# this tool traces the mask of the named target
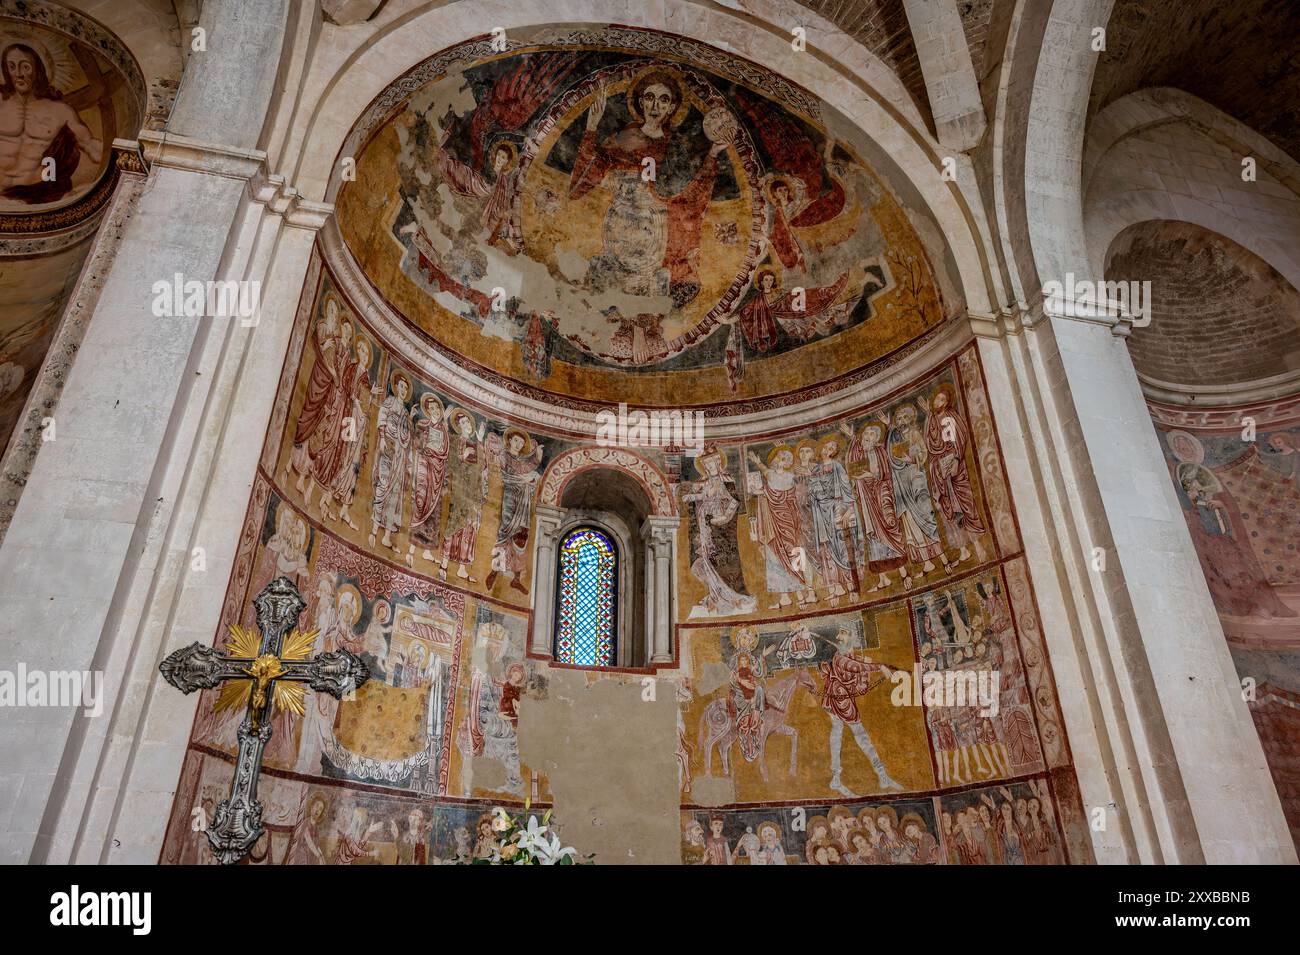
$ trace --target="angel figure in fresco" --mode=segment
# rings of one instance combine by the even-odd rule
[[[896,511],[892,471],[884,444],[886,425],[877,421],[868,421],[856,437],[847,422],[840,426],[850,442],[847,458],[849,474],[862,519],[861,530],[866,542],[867,571],[878,578],[867,593],[875,592],[890,586],[889,571],[902,568],[904,588],[911,588],[911,577],[907,575],[905,549],[900,522]]]
[[[298,474],[296,489],[301,493],[304,506],[309,507],[317,485],[321,486],[323,499],[350,455],[346,418],[353,412],[353,390],[356,380],[351,352],[352,323],[342,317],[339,302],[331,296],[326,301],[322,318],[316,323],[311,341],[315,359],[308,379],[306,395],[296,423],[289,468]]]
[[[939,531],[926,470],[928,459],[926,438],[917,421],[917,408],[909,403],[905,403],[894,411],[891,427],[887,439],[888,454],[894,477],[897,510],[908,560],[921,566],[921,573],[914,576],[923,576],[935,569],[933,561],[937,557],[947,571],[949,563],[939,538]]]
[[[541,477],[539,467],[544,451],[543,445],[521,430],[509,428],[501,439],[494,441],[495,435],[489,436],[489,452],[494,465],[500,469],[502,477],[502,494],[499,525],[496,540],[491,553],[491,570],[485,582],[490,590],[500,574],[505,574],[511,587],[524,594],[529,590],[521,583],[525,569],[534,487]]]
[[[766,213],[766,234],[769,253],[774,255],[784,268],[801,272],[806,270],[807,262],[802,245],[789,226],[789,221],[797,215],[804,202],[805,187],[801,180],[773,174],[766,174],[762,181],[767,204]]]
[[[850,274],[847,270],[833,284],[823,287],[782,291],[774,271],[765,268],[759,271],[753,284],[732,312],[734,319],[722,321],[738,325],[749,348],[759,354],[769,351],[777,344],[780,329],[801,343],[832,330],[837,319],[843,318],[844,310],[831,307],[847,283]]]
[[[453,194],[476,201],[481,204],[480,234],[488,243],[499,247],[512,257],[523,249],[523,239],[520,224],[520,166],[517,147],[508,140],[500,140],[491,151],[491,179],[482,175],[472,167],[455,158],[446,148],[449,131],[436,148],[436,162],[443,181]]]
[[[422,547],[423,559],[431,562],[435,560],[432,549],[441,545],[440,525],[449,451],[449,438],[442,403],[433,392],[427,392],[421,396],[418,406],[420,414],[413,424],[412,468],[413,472],[410,524],[410,538],[406,559],[407,566],[412,566],[417,546]]]
[[[451,427],[450,473],[447,490],[450,505],[438,577],[445,582],[448,564],[453,561],[459,565],[456,577],[469,582],[475,581],[468,571],[475,558],[476,545],[488,488],[488,473],[486,469],[484,442],[486,424],[476,424],[474,417],[464,409],[452,408],[447,411],[447,420]]]
[[[707,593],[691,611],[690,616],[718,616],[753,612],[757,600],[747,593],[738,549],[737,526],[739,502],[735,494],[735,482],[728,472],[725,454],[715,446],[707,446],[694,462],[701,480],[683,484],[682,502],[690,507],[691,518],[691,574],[706,587]]]
[[[355,340],[356,360],[352,362],[346,374],[350,386],[347,390],[351,403],[349,415],[344,420],[343,440],[346,446],[343,462],[336,472],[328,487],[328,501],[323,488],[319,511],[325,519],[332,521],[335,517],[330,506],[331,501],[339,506],[338,519],[354,530],[360,530],[360,526],[353,519],[350,512],[368,446],[368,425],[371,404],[378,396],[379,386],[371,384],[369,369],[372,355],[371,345],[365,337],[357,336]]]
[[[63,92],[52,84],[44,58],[28,43],[17,42],[6,45],[0,56],[0,196],[30,204],[50,203],[62,198],[72,189],[72,177],[78,166],[83,152],[95,163],[100,163],[104,145],[82,121],[74,107],[64,100]],[[46,180],[46,159],[52,160],[55,179]]]
[[[694,168],[682,168],[689,161],[678,144],[677,124],[684,115],[684,88],[681,78],[669,69],[653,68],[641,74],[632,84],[625,101],[633,121],[601,140],[598,130],[606,109],[608,90],[601,82],[587,111],[585,131],[570,178],[569,200],[578,200],[598,186],[606,185],[614,195],[605,213],[602,228],[603,249],[589,264],[586,282],[597,291],[612,288],[635,296],[670,295],[676,308],[684,307],[699,294],[698,270],[699,240],[703,216],[713,192],[717,171],[717,156],[730,146],[738,127],[729,115],[704,123],[712,145]],[[653,162],[654,177],[644,177],[647,161]]]
[[[838,632],[833,656],[819,665],[824,680],[822,705],[830,718],[829,746],[832,776],[828,787],[852,799],[856,795],[842,782],[841,746],[846,726],[876,773],[878,787],[882,790],[903,790],[902,786],[889,774],[869,734],[863,725],[857,699],[878,685],[877,677],[884,678],[893,669],[868,657],[858,658],[855,654],[855,639],[849,628],[841,628]]]
[[[384,547],[398,551],[391,535],[400,529],[407,487],[410,476],[409,461],[412,439],[412,424],[408,405],[412,391],[410,379],[403,370],[395,370],[392,375],[390,392],[381,405],[378,414],[376,455],[373,479],[372,521],[368,544],[373,549],[380,527],[383,531],[381,543]]]
[[[758,513],[751,525],[752,536],[764,547],[767,592],[777,598],[768,609],[778,609],[791,605],[791,593],[796,593],[799,607],[816,601],[803,542],[803,530],[797,494],[793,452],[788,446],[780,445],[770,451],[767,466],[752,452],[747,456],[762,475],[762,486],[756,499]]]
[[[851,205],[843,166],[834,160],[835,138],[816,132],[780,110],[771,109],[766,100],[737,86],[732,97],[740,113],[745,116],[764,151],[774,159],[777,169],[763,178],[764,197],[767,201],[767,250],[785,269],[803,271],[808,261],[796,232],[810,230],[835,220]]]
[[[928,458],[926,465],[931,488],[937,499],[950,543],[961,548],[954,565],[970,558],[970,546],[974,547],[977,561],[983,561],[984,555],[980,539],[986,530],[975,501],[966,455],[971,438],[963,416],[956,411],[953,386],[945,381],[937,389],[928,403],[924,397],[918,398],[918,403],[927,416],[925,435]]]

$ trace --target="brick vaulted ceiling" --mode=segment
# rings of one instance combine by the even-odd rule
[[[1107,29],[1107,47],[1098,66],[1091,94],[1090,116],[1123,96],[1147,86],[1177,87],[1206,101],[1264,135],[1293,158],[1300,159],[1300,0],[1162,0],[1116,0]]]
[[[1231,240],[1190,223],[1154,220],[1131,226],[1116,237],[1108,253],[1107,280],[1151,281],[1150,325],[1135,329],[1129,339],[1130,353],[1137,371],[1159,381],[1192,386],[1242,384],[1300,370],[1300,294],[1260,258]]]

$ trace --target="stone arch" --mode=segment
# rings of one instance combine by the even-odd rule
[[[616,447],[589,447],[573,449],[558,456],[548,467],[543,477],[538,494],[538,504],[553,507],[560,506],[564,490],[578,474],[596,469],[612,469],[627,475],[645,492],[654,516],[673,517],[677,515],[677,507],[666,477],[652,462],[630,450]]]
[[[1088,133],[1083,164],[1083,215],[1089,261],[1095,275],[1103,274],[1107,252],[1118,235],[1130,226],[1152,219],[1185,221],[1222,235],[1259,256],[1296,287],[1300,287],[1300,214],[1278,199],[1296,198],[1300,181],[1300,166],[1259,135],[1209,104],[1179,90],[1149,89],[1122,98],[1099,113]],[[1246,156],[1257,158],[1256,182],[1242,181],[1242,159]]]
[[[661,5],[633,5],[620,14],[620,24],[706,38],[728,51],[769,66],[811,91],[867,133],[893,168],[897,183],[907,183],[943,235],[957,292],[972,312],[987,313],[991,307],[989,288],[997,283],[990,269],[991,252],[959,184],[943,180],[939,149],[897,76],[863,46],[832,26],[812,36],[808,54],[790,57],[789,32],[779,23],[754,31],[753,18],[691,0],[665,0]],[[429,50],[446,48],[482,35],[483,13],[464,2],[433,7],[428,5],[379,27],[362,46],[341,59],[315,103],[302,104],[303,117],[287,144],[283,167],[301,195],[311,200],[332,201],[340,181],[338,158],[348,154],[349,135],[356,122],[396,78],[429,57]],[[519,0],[494,11],[494,24],[506,29],[589,21],[592,17],[560,12],[544,0]]]

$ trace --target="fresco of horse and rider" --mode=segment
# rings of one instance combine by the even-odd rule
[[[813,427],[704,447],[697,455],[629,448],[665,476],[682,520],[677,539],[675,661],[654,671],[678,699],[678,732],[663,751],[677,766],[684,860],[708,863],[825,862],[1059,861],[1079,852],[1080,808],[976,350],[969,346],[899,392]],[[265,766],[298,786],[286,804],[278,851],[300,861],[431,861],[473,832],[476,815],[494,803],[550,802],[550,785],[519,749],[523,703],[548,698],[550,664],[528,652],[532,602],[552,596],[532,575],[536,497],[550,463],[584,442],[527,427],[451,393],[388,346],[319,270],[316,292],[302,307],[223,613],[223,624],[255,625],[250,599],[275,577],[293,578],[308,601],[302,623],[317,631],[316,652],[345,648],[365,658],[375,677],[350,700],[310,693],[305,715],[278,714]],[[200,776],[217,773],[235,751],[237,718],[207,693],[198,708],[186,777],[164,859],[207,852],[182,823],[204,796]],[[974,674],[998,672],[995,712],[897,702],[893,690],[926,674]],[[452,805],[457,819],[440,848],[429,841]],[[808,827],[833,813],[835,846]],[[870,852],[852,841],[866,832]]]

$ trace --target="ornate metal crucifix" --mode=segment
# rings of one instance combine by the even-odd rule
[[[224,864],[234,863],[245,857],[263,832],[262,805],[257,798],[257,784],[265,748],[272,734],[272,710],[288,710],[302,716],[306,687],[341,698],[366,682],[370,675],[365,661],[343,649],[310,656],[318,631],[302,632],[295,627],[306,604],[295,585],[285,576],[270,583],[253,602],[261,637],[247,629],[231,624],[227,654],[196,642],[169,655],[159,666],[164,679],[184,693],[221,686],[217,711],[245,704],[246,711],[238,731],[238,754],[230,797],[220,803],[206,833],[215,855]]]

